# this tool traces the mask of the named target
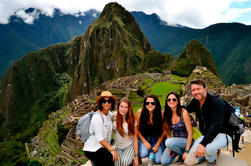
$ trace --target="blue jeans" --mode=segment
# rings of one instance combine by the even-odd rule
[[[206,145],[206,155],[205,157],[207,161],[212,162],[215,160],[216,160],[216,156],[219,149],[222,149],[226,147],[227,145],[227,140],[228,138],[228,143],[232,142],[231,141],[231,137],[230,136],[223,133],[219,133],[214,139],[212,142]],[[195,152],[196,151],[198,146],[204,137],[205,136],[201,136],[195,141],[190,151],[193,152]],[[202,158],[198,158],[199,163],[204,157],[200,157]]]
[[[139,149],[139,156],[143,158],[148,157],[150,153],[150,149],[149,151],[144,145],[140,139],[138,139]],[[156,164],[160,164],[162,153],[164,149],[164,145],[163,142],[162,142],[159,147],[158,151],[154,153],[154,161]],[[154,146],[157,142],[159,138],[160,137],[143,137],[150,143],[151,147],[155,147]]]
[[[171,164],[178,154],[179,155],[183,155],[184,152],[186,147],[187,142],[187,138],[173,137],[171,138],[167,138],[165,142],[166,148],[163,153],[161,159],[161,164],[163,165],[167,165]]]

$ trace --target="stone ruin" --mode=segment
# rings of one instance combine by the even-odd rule
[[[144,74],[139,74],[131,76],[127,76],[120,78],[116,80],[106,82],[100,85],[95,88],[87,95],[79,96],[72,101],[70,105],[67,106],[73,108],[70,114],[62,120],[62,125],[66,128],[70,128],[65,140],[63,142],[61,146],[61,151],[58,155],[58,158],[66,164],[64,165],[69,165],[69,163],[76,163],[73,165],[80,165],[84,162],[82,162],[85,158],[84,154],[79,153],[75,150],[82,150],[84,143],[77,138],[75,134],[76,127],[78,119],[90,111],[97,110],[97,106],[95,102],[97,96],[104,90],[108,90],[117,96],[117,100],[123,97],[128,97],[131,91],[136,91],[138,87],[142,85],[142,81],[149,77],[155,81],[163,81],[163,74],[155,73],[146,73]],[[246,115],[251,113],[250,108],[251,110],[251,85],[234,85],[226,88],[220,79],[213,75],[209,75],[206,79],[207,83],[211,85],[208,90],[212,93],[217,93],[230,102],[236,105],[240,106],[241,112],[244,116],[246,121],[246,124],[250,123],[250,119]],[[203,75],[203,71],[208,70],[204,67],[196,67],[188,81],[195,77]],[[191,93],[187,93],[181,98],[182,104],[188,103],[192,98]],[[184,87],[186,92],[190,92],[189,91],[187,83]],[[37,147],[33,153],[39,153],[40,149]],[[57,118],[55,114],[51,114],[49,118]],[[39,144],[40,140],[36,140],[33,144]],[[206,75],[202,77],[205,79]],[[166,76],[165,79],[169,79]]]

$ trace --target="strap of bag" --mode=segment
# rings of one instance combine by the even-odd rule
[[[96,111],[93,115],[94,117],[94,114],[99,114],[101,116],[103,124],[104,124],[104,119],[102,115],[99,111]],[[92,134],[95,134],[95,131],[93,131],[93,132],[89,134],[89,138]]]

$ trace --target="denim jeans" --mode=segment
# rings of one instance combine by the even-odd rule
[[[187,142],[187,138],[173,137],[171,138],[166,139],[165,143],[166,147],[162,155],[161,160],[161,164],[163,165],[167,165],[171,164],[178,154],[179,155],[183,155],[184,152],[186,147]]]
[[[139,156],[143,158],[148,157],[151,151],[146,148],[140,139],[138,139],[139,149]],[[162,142],[159,147],[158,151],[154,153],[154,161],[156,164],[160,164],[162,153],[164,149],[164,145],[163,142]],[[157,142],[159,138],[160,137],[144,137],[150,144],[153,149],[154,146]]]
[[[212,162],[215,160],[216,160],[216,156],[219,149],[222,149],[226,147],[227,146],[227,142],[230,143],[232,141],[230,136],[223,133],[219,133],[214,139],[212,142],[206,145],[206,155],[205,157],[207,161]],[[201,136],[195,141],[190,151],[192,152],[196,152],[198,146],[204,137],[205,136]],[[199,163],[204,157],[200,157],[202,158],[198,158]],[[228,138],[228,142],[227,140]]]

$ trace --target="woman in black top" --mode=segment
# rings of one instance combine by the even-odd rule
[[[138,110],[136,114],[137,125],[139,141],[139,156],[144,158],[149,156],[150,152],[154,152],[154,162],[158,164],[160,163],[162,153],[164,149],[164,145],[162,141],[164,137],[164,133],[162,129],[162,117],[161,108],[159,100],[156,96],[152,95],[150,95],[144,98],[143,108]]]

